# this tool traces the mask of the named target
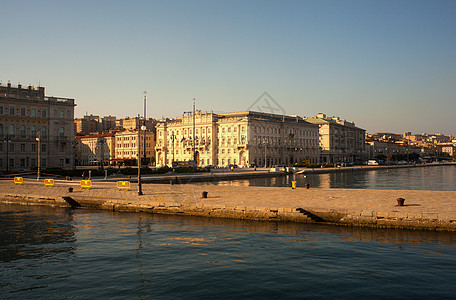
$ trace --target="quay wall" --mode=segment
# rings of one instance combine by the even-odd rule
[[[82,189],[73,182],[58,182],[52,187],[45,187],[38,182],[26,180],[23,185],[15,185],[8,181],[0,182],[0,202],[30,205],[46,205],[62,207],[74,207],[120,211],[141,212],[255,220],[300,222],[305,223],[319,223],[352,226],[364,226],[378,228],[393,228],[456,231],[456,192],[387,190],[323,189],[287,188],[288,187],[205,186],[188,184],[184,185],[143,185],[143,195],[139,196],[135,184],[130,191],[118,191],[113,183],[95,183],[91,189]],[[405,198],[405,206],[397,206],[397,197]],[[208,192],[208,198],[202,198],[202,191]],[[69,187],[73,187],[73,192],[69,192]]]

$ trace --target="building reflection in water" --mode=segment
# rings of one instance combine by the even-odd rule
[[[0,204],[0,261],[5,262],[12,261],[24,258],[42,258],[51,256],[57,253],[61,253],[72,254],[74,249],[75,233],[75,229],[72,224],[73,218],[73,214],[72,210],[54,208],[43,206],[36,206],[8,205]]]

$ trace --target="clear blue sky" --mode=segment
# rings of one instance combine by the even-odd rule
[[[226,112],[246,110],[266,90],[288,115],[313,116],[320,112],[352,121],[369,132],[437,132],[456,135],[456,1],[382,0],[338,1],[248,1],[101,1],[40,1],[0,0],[1,55],[0,76],[1,83],[43,85],[47,95],[76,98],[76,117],[86,113],[98,115],[133,116],[142,113],[144,89],[148,94],[148,117],[175,117],[191,109],[193,96],[197,98],[197,109]]]

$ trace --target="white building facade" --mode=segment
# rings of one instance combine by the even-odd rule
[[[171,166],[173,161],[184,161],[195,160],[198,166],[204,167],[209,165],[222,167],[232,165],[247,167],[252,165],[263,166],[284,165],[303,162],[318,163],[320,154],[318,144],[318,126],[305,121],[302,117],[279,115],[250,111],[218,114],[196,111],[194,115],[189,113],[172,120],[167,119],[159,121],[156,127],[157,141],[156,150],[157,166]]]

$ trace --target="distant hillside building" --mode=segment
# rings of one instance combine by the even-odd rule
[[[61,168],[70,169],[74,167],[73,143],[74,139],[74,99],[45,96],[45,87],[36,88],[31,86],[24,88],[19,84],[15,88],[9,83],[5,85],[0,85],[0,170],[4,171],[25,170],[31,170],[36,168],[38,164],[38,143],[40,147],[41,168]]]

